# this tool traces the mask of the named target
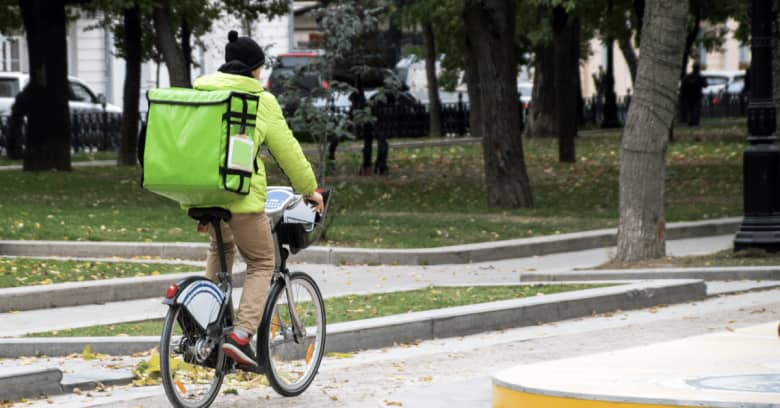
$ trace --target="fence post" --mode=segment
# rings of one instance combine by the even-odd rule
[[[459,136],[465,136],[465,116],[464,111],[463,96],[462,92],[458,92],[458,112],[457,119],[458,117],[457,124],[458,122],[457,131]]]
[[[101,116],[101,122],[100,127],[102,134],[103,138],[103,146],[101,150],[106,151],[109,149],[110,145],[108,127],[108,114],[106,110],[104,106]]]

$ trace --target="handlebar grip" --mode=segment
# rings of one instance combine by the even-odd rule
[[[319,188],[315,191],[322,195],[323,199],[323,209],[322,213],[317,213],[315,219],[317,223],[321,222],[327,212],[328,206],[331,190]]]

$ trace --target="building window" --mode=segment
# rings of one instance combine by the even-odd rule
[[[742,69],[746,69],[749,65],[750,64],[749,57],[750,55],[749,50],[750,52],[749,47],[743,45],[739,49],[739,68]]]
[[[18,38],[9,38],[0,36],[0,71],[21,71],[20,50],[20,42]]]

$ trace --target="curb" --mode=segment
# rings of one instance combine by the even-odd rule
[[[35,397],[43,395],[49,395],[60,394],[64,392],[61,383],[64,374],[58,369],[50,368],[52,369],[29,369],[18,372],[6,374],[0,374],[0,402],[3,400],[17,400],[22,398]]]
[[[304,250],[295,256],[295,261],[322,264],[372,264],[417,265],[456,264],[490,261],[568,252],[615,246],[617,241],[617,228],[509,240],[422,249],[369,249],[314,246]],[[153,243],[129,242],[23,241],[0,240],[0,254],[18,256],[110,257],[132,258],[137,257],[174,258],[178,259],[199,260],[205,259],[207,243]],[[731,234],[735,233],[741,224],[743,218],[724,218],[715,220],[670,223],[666,231],[667,240],[671,240]]]
[[[98,381],[79,379],[77,374],[75,378],[71,375],[64,375],[60,369],[51,368],[23,370],[16,372],[10,372],[0,376],[0,403],[4,400],[11,401],[27,398],[32,398],[70,393],[77,389],[83,391],[93,390],[101,386],[117,386],[130,384],[133,380],[133,375],[129,373],[118,377]]]
[[[670,304],[701,300],[706,297],[706,286],[702,280],[666,280],[645,282],[570,292],[427,311],[327,325],[326,352],[352,352],[360,350],[387,347],[399,343],[467,335],[486,331],[520,327],[548,323],[618,310],[632,310],[663,304]],[[13,358],[39,355],[62,356],[80,352],[89,344],[93,352],[112,355],[127,355],[148,350],[158,345],[160,338],[152,336],[135,338],[123,337],[67,338],[10,338],[0,339],[0,358]]]
[[[206,276],[204,271],[196,271],[139,278],[134,277],[126,278],[118,278],[84,282],[74,282],[0,289],[0,313],[87,305],[158,297],[161,298],[168,286],[182,279],[196,275]],[[242,287],[246,277],[246,269],[233,272],[232,277],[234,287]]]
[[[696,268],[669,268],[647,269],[596,270],[544,273],[524,273],[520,275],[520,282],[540,282],[622,280],[693,279],[708,281],[755,280],[771,280],[780,281],[780,266],[761,266],[757,267],[718,267]]]
[[[592,289],[512,300],[449,308],[338,324],[328,330],[326,351],[345,352],[392,346],[399,343],[469,335],[481,332],[537,325],[621,310],[633,310],[663,304],[672,304],[700,300],[706,298],[706,285],[700,280],[684,280],[680,281],[656,281]]]

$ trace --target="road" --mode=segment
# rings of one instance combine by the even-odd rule
[[[238,395],[220,395],[213,407],[379,407],[391,406],[464,408],[469,407],[489,407],[491,403],[491,374],[513,366],[656,343],[764,323],[780,321],[780,289],[763,291],[711,298],[700,302],[572,320],[553,324],[508,330],[458,338],[431,341],[357,353],[347,358],[327,358],[323,363],[319,376],[309,390],[297,398],[282,398],[266,387],[249,390],[238,389]],[[108,392],[54,397],[49,401],[39,401],[27,406],[89,407],[169,407],[160,387],[141,388],[116,388]]]

